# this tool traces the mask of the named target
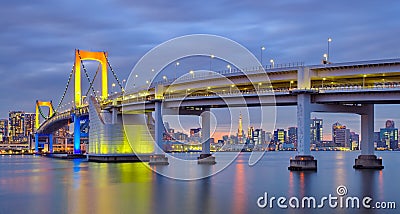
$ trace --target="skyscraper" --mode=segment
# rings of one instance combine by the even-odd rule
[[[1,119],[0,122],[0,140],[3,144],[4,143],[8,141],[8,120],[6,119]]]
[[[24,137],[24,127],[25,113],[22,111],[12,111],[10,112],[9,113],[9,138],[10,142],[12,142],[17,143],[22,141]]]
[[[288,142],[289,144],[293,144],[295,148],[296,146],[297,148],[297,136],[298,128],[296,127],[289,127],[288,130]]]
[[[380,131],[380,141],[384,143],[388,149],[392,149],[393,150],[398,148],[398,130],[399,129],[395,128],[395,124],[393,120],[387,120],[385,124],[385,128],[381,128]]]
[[[35,130],[35,118],[36,114],[34,113],[25,113],[24,118],[24,136],[26,136],[29,140],[29,138],[33,138],[33,137]]]
[[[260,145],[264,143],[265,141],[265,131],[264,131],[261,129],[255,129],[253,133],[253,141],[255,145]]]
[[[322,142],[323,140],[323,121],[324,120],[315,118],[311,120],[310,133],[310,137],[311,143],[316,144],[318,144]]]
[[[247,137],[249,141],[249,143],[254,143],[254,126],[253,128],[252,126],[248,128],[248,133]]]
[[[274,142],[277,143],[284,143],[286,140],[286,136],[287,132],[283,129],[276,129],[278,130],[274,131]]]
[[[359,135],[354,132],[350,132],[350,139],[351,145],[350,149],[353,150],[358,150],[359,148]]]
[[[337,122],[332,125],[332,135],[333,143],[337,145],[337,146],[346,147],[350,147],[350,130],[346,128],[346,126],[341,124],[338,122]]]

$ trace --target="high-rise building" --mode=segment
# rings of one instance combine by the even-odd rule
[[[278,130],[274,131],[274,142],[277,143],[284,143],[286,140],[286,136],[287,132],[283,129],[276,129]]]
[[[253,128],[252,126],[248,128],[248,132],[247,137],[248,138],[250,143],[254,143],[254,126]]]
[[[398,149],[398,129],[396,128],[393,120],[387,120],[385,124],[385,128],[381,128],[380,131],[380,141],[385,144],[388,149],[393,149],[391,150]]]
[[[28,138],[32,138],[35,132],[35,118],[36,114],[34,113],[25,113],[24,118],[24,136],[26,136]]]
[[[337,145],[337,146],[346,147],[350,147],[350,130],[346,128],[346,126],[341,124],[338,122],[337,122],[332,125],[332,135],[333,143]]]
[[[9,112],[9,141],[15,143],[21,142],[23,140],[25,132],[24,127],[25,113],[22,111],[13,111]]]
[[[264,144],[265,140],[265,131],[264,131],[261,129],[255,129],[253,133],[253,141],[255,145],[259,145]]]
[[[350,132],[350,144],[351,142],[350,146],[351,144],[350,149],[353,150],[358,150],[359,148],[359,136],[358,134],[354,132]]]
[[[268,143],[270,143],[272,139],[272,133],[270,132],[265,132],[265,141]]]
[[[311,143],[316,144],[318,144],[322,142],[323,140],[323,120],[321,119],[313,118],[315,119],[311,119],[310,132],[310,139]]]
[[[296,127],[289,127],[288,130],[288,142],[289,144],[293,144],[295,148],[296,146],[297,148],[297,136],[298,128]]]
[[[8,120],[6,119],[1,119],[0,122],[0,141],[3,143],[8,142]]]

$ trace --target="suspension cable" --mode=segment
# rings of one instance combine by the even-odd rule
[[[106,54],[106,52],[103,52],[104,55],[108,65],[112,73],[118,84],[121,89],[122,92],[124,92],[124,89],[118,78],[116,74],[111,66],[111,64],[110,64]]]
[[[90,83],[89,87],[85,95],[85,97],[87,97],[90,91],[90,90],[93,86],[95,80],[98,74],[100,67],[100,62],[98,66],[98,67],[94,76],[91,82]]]
[[[75,62],[74,65],[72,67],[67,83],[65,89],[61,98],[57,106],[58,107],[54,109],[54,114],[56,113],[61,106],[62,103],[65,97],[67,91],[70,84],[70,82],[72,78],[75,68]]]
[[[80,59],[85,75],[89,83],[91,82],[91,81],[85,66],[84,66],[80,53],[79,49],[77,50],[78,54],[78,55]],[[97,96],[96,92],[93,87],[91,87],[92,90],[94,95],[95,95],[96,98]]]

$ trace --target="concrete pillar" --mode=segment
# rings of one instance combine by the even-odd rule
[[[361,156],[360,154],[356,160],[355,158],[355,164],[352,168],[359,169],[377,169],[379,170],[384,168],[382,163],[382,159],[378,159],[374,153],[374,143],[373,139],[374,127],[374,104],[370,104],[365,106],[365,110],[363,114],[361,114]]]
[[[38,153],[39,151],[39,134],[37,133],[35,133],[35,153]]]
[[[163,139],[164,126],[162,118],[162,102],[158,99],[155,103],[155,142],[154,155],[151,156],[149,162],[150,165],[168,165],[168,159],[165,155],[163,150],[163,146],[162,137]]]
[[[81,153],[80,144],[80,119],[75,113],[73,117],[74,121],[74,149],[73,154],[79,154]]]
[[[162,113],[161,102],[155,102],[155,154],[163,154],[163,145],[162,140],[163,136],[164,128],[162,117]]]
[[[306,170],[317,170],[317,162],[314,158],[310,153],[310,125],[311,119],[310,121],[311,107],[311,95],[306,92],[297,94],[297,115],[298,137],[298,147],[297,145],[298,154],[293,160],[291,157],[290,163],[289,170],[299,171]]]
[[[298,137],[298,144],[297,148],[298,152],[298,155],[310,155],[310,126],[311,122],[310,117],[311,117],[310,100],[310,94],[299,94],[297,97],[297,115]]]
[[[53,153],[53,134],[49,134],[48,136],[49,140],[49,152],[52,153]]]
[[[210,112],[208,111],[206,111],[201,114],[202,123],[201,132],[202,150],[202,154],[210,155]]]
[[[202,152],[198,158],[198,164],[216,164],[215,157],[211,155],[210,150],[210,121],[211,113],[209,109],[207,109],[200,115],[201,117],[201,124],[202,122],[201,130],[202,134],[201,138],[202,146]]]
[[[112,124],[117,124],[118,120],[117,113],[118,113],[116,108],[114,108],[110,111],[112,111],[112,122],[111,120]]]
[[[373,105],[369,105],[367,106],[366,106],[368,114],[362,114],[361,117],[361,145],[360,147],[362,156],[363,155],[374,155],[374,141],[373,137],[374,131],[374,107]]]

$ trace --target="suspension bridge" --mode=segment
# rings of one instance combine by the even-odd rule
[[[257,67],[247,70],[245,74],[242,69],[230,69],[218,72],[200,73],[192,73],[181,78],[164,78],[157,82],[149,83],[149,87],[137,89],[133,91],[125,91],[110,63],[105,52],[94,52],[75,50],[75,61],[70,73],[65,89],[57,106],[53,107],[52,102],[36,101],[36,113],[45,119],[41,124],[36,119],[36,151],[46,143],[52,144],[52,133],[68,123],[74,123],[74,154],[81,154],[81,136],[86,134],[89,138],[88,159],[96,161],[107,161],[143,155],[153,164],[168,164],[168,159],[163,150],[162,136],[164,131],[163,116],[172,114],[201,116],[202,120],[202,151],[198,162],[216,164],[215,158],[210,152],[210,109],[217,108],[261,106],[278,106],[297,105],[298,146],[298,155],[290,161],[289,170],[317,170],[317,161],[310,153],[310,112],[352,113],[361,115],[361,154],[355,161],[354,168],[366,168],[383,169],[382,159],[378,159],[374,154],[373,134],[374,130],[374,104],[400,104],[400,59],[378,60],[307,66],[301,63],[269,66],[264,68]],[[92,80],[83,62],[86,60],[92,60],[101,62]],[[120,88],[120,93],[109,94],[107,77],[109,70]],[[60,111],[72,81],[74,86],[73,97],[70,108]],[[81,66],[89,86],[88,90],[83,95],[81,88]],[[101,73],[101,90],[97,92],[93,86],[98,73]],[[39,136],[51,139],[46,142],[39,142]],[[82,133],[82,126],[89,127],[89,133]],[[41,107],[46,107],[50,109],[46,115]]]

